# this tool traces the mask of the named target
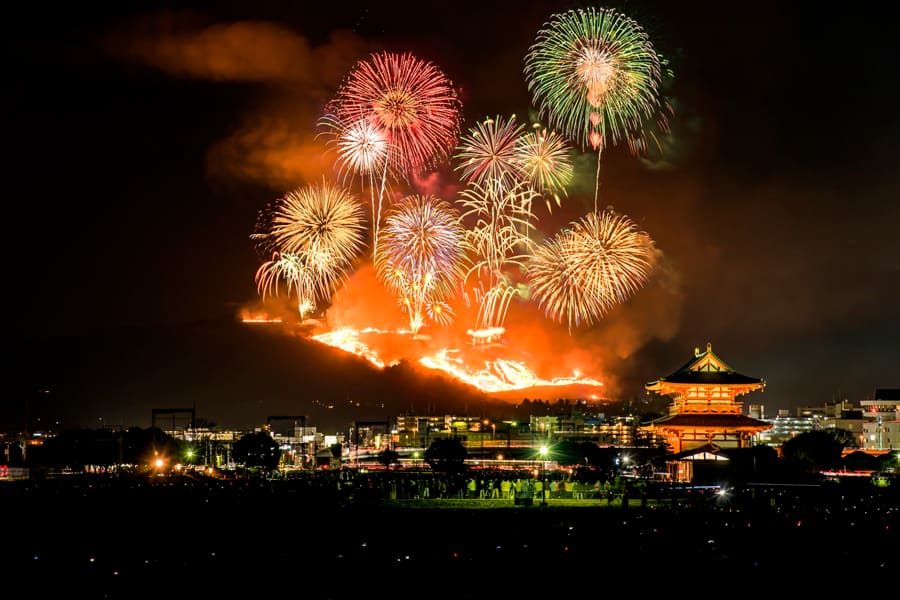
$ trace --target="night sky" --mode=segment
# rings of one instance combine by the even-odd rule
[[[370,409],[364,417],[430,408],[451,388],[432,379],[411,383],[400,372],[382,373],[289,335],[237,325],[235,315],[260,303],[253,276],[260,262],[250,237],[258,211],[292,188],[333,176],[333,157],[323,157],[315,123],[354,63],[375,51],[410,52],[437,65],[457,87],[464,111],[463,131],[485,116],[515,114],[525,121],[532,103],[522,71],[525,54],[541,26],[556,12],[585,5],[577,2],[455,2],[413,7],[412,3],[148,2],[6,9],[4,94],[6,169],[4,257],[7,282],[6,373],[0,411],[0,429],[22,429],[27,409],[30,426],[150,425],[150,408],[197,405],[200,416],[223,425],[258,425],[272,414],[312,414],[326,430],[364,413],[351,410],[316,411],[323,403]],[[641,24],[673,70],[671,134],[662,151],[640,159],[618,147],[605,151],[601,165],[601,203],[628,215],[650,234],[665,257],[663,269],[644,289],[594,327],[547,333],[588,355],[602,369],[612,399],[638,399],[645,383],[674,371],[709,342],[720,357],[742,374],[766,379],[767,388],[741,400],[763,404],[768,416],[780,409],[870,398],[876,387],[900,387],[900,263],[898,190],[897,41],[887,4],[857,3],[837,11],[821,3],[619,2],[596,6],[617,7]],[[540,227],[549,234],[592,208],[594,164],[588,154],[562,208],[542,217]],[[510,326],[541,317],[525,306],[510,313]],[[428,180],[429,189],[453,190],[445,171]]]

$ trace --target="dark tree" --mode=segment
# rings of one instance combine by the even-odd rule
[[[275,470],[279,464],[281,456],[280,449],[276,441],[268,434],[264,432],[247,433],[234,443],[232,450],[232,456],[235,462],[249,468],[256,468],[267,472]]]
[[[377,459],[379,463],[383,465],[387,468],[390,468],[390,466],[399,462],[399,453],[391,449],[387,448],[379,452]]]
[[[180,442],[158,428],[150,428],[144,429],[137,427],[131,427],[120,434],[122,460],[127,464],[148,465],[158,456],[174,458],[177,463],[180,459],[182,450]]]
[[[812,472],[839,466],[842,452],[847,443],[848,436],[846,430],[816,430],[802,433],[786,441],[782,446],[783,456],[785,464],[801,471]],[[852,439],[852,434],[848,437]]]
[[[842,461],[842,467],[847,470],[852,471],[876,471],[881,469],[881,461],[880,457],[870,455],[863,451],[857,450],[844,457]]]
[[[435,471],[450,473],[458,473],[464,470],[465,466],[464,462],[467,456],[467,452],[461,441],[455,438],[440,438],[433,441],[429,447],[425,452],[424,457],[425,462]]]
[[[114,465],[133,465],[143,468],[150,466],[156,457],[160,456],[170,461],[180,461],[182,446],[178,441],[160,430],[144,429],[134,427],[124,431],[115,431],[108,429],[66,429],[57,436],[48,438],[42,446],[36,448],[34,452],[29,452],[29,464],[40,467],[68,467],[79,471],[88,465],[103,467]]]
[[[582,465],[586,464],[586,456],[581,445],[572,442],[568,440],[563,440],[553,446],[550,450],[550,455],[560,466]]]
[[[730,480],[734,483],[762,478],[767,479],[776,479],[780,474],[781,462],[775,449],[767,445],[757,445],[752,447],[723,449],[720,454],[728,459],[728,471]]]

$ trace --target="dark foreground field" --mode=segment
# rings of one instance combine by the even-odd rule
[[[245,597],[338,598],[484,598],[502,594],[508,597],[602,597],[625,590],[629,596],[689,589],[721,593],[785,585],[792,591],[821,591],[837,579],[845,583],[890,577],[900,566],[898,490],[864,485],[834,484],[821,487],[755,487],[729,495],[607,506],[605,502],[549,502],[547,506],[520,506],[511,501],[348,499],[326,484],[294,481],[229,481],[164,478],[118,480],[76,477],[66,479],[1,484],[3,591],[18,590],[33,598]]]

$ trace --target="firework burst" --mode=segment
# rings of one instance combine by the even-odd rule
[[[325,127],[325,133],[329,135],[328,145],[336,149],[338,172],[344,182],[350,177],[357,175],[373,177],[381,175],[388,160],[388,142],[382,130],[366,119],[361,119],[348,123],[334,114],[328,113],[319,120],[320,126]]]
[[[362,207],[355,197],[342,188],[323,181],[321,184],[302,187],[290,192],[277,203],[272,218],[271,237],[281,250],[288,253],[304,253],[314,256],[329,255],[335,264],[350,264],[363,247],[365,226]]]
[[[368,181],[371,205],[373,236],[372,249],[377,249],[383,200],[387,187],[388,143],[383,131],[375,126],[370,120],[363,119],[347,124],[336,115],[328,113],[320,121],[320,125],[326,127],[325,133],[331,136],[328,142],[329,146],[337,149],[338,174],[345,183],[349,178],[351,186],[353,176],[359,175],[364,187]]]
[[[272,253],[272,259],[263,263],[256,272],[257,287],[263,297],[279,294],[279,281],[285,280],[288,297],[294,292],[298,300],[298,306],[302,319],[315,310],[320,300],[329,298],[345,279],[350,266],[362,247],[365,227],[362,208],[355,198],[340,188],[323,182],[319,185],[300,188],[289,193],[282,198],[258,220],[257,227],[269,226],[269,231],[257,231],[251,237],[264,246],[280,248]]]
[[[513,115],[508,120],[498,116],[480,122],[461,138],[455,157],[458,161],[457,169],[466,183],[487,187],[495,186],[501,189],[507,189],[517,184],[522,179],[516,150],[518,142],[524,131],[523,125],[517,124]]]
[[[371,55],[369,60],[361,61],[354,67],[332,103],[333,112],[344,122],[354,124],[364,122],[379,133],[387,143],[387,165],[396,176],[408,179],[447,158],[457,141],[461,117],[461,106],[449,80],[434,64],[420,59],[408,53],[402,54],[384,52]]]
[[[286,292],[289,297],[292,293],[297,297],[298,310],[303,320],[307,317],[317,308],[316,297],[323,286],[327,288],[328,284],[325,279],[317,278],[315,265],[305,257],[299,254],[276,252],[270,260],[263,263],[258,269],[255,275],[258,290],[264,301],[267,295],[274,296],[279,296],[279,282],[284,279],[286,286]],[[334,278],[326,277],[329,281]]]
[[[611,9],[596,9],[592,7],[557,14],[540,30],[525,59],[525,73],[534,102],[541,114],[547,114],[551,127],[558,129],[583,148],[589,144],[598,153],[594,208],[596,213],[599,194],[600,156],[604,147],[610,147],[625,139],[633,150],[645,147],[642,129],[644,121],[659,113],[661,72],[660,59],[644,30],[633,20]]]
[[[529,186],[544,196],[552,196],[560,206],[560,194],[564,193],[574,176],[574,169],[571,159],[571,148],[565,137],[553,132],[549,132],[537,125],[533,131],[523,135],[516,142],[516,163],[522,176]]]
[[[584,147],[589,143],[596,150],[601,145],[612,146],[640,129],[642,121],[653,114],[659,103],[658,92],[661,76],[660,60],[646,33],[635,21],[611,9],[595,9],[591,7],[558,14],[540,31],[526,58],[525,72],[533,98],[541,113],[548,115],[551,126],[560,130]]]
[[[583,323],[591,324],[600,320],[614,306],[627,300],[645,284],[653,268],[654,244],[649,235],[639,229],[633,221],[626,216],[608,210],[589,214],[560,232],[540,246],[525,266],[532,296],[550,319],[566,323],[570,329]]]
[[[464,277],[466,252],[468,247],[458,213],[449,203],[432,196],[411,195],[403,198],[387,212],[375,264],[377,274],[386,287],[398,300],[402,308],[409,316],[411,330],[416,334],[425,323],[430,314],[434,322],[445,324],[453,315],[444,301],[451,296]]]
[[[572,243],[567,232],[563,230],[537,247],[527,264],[527,276],[531,296],[543,310],[547,318],[559,322],[566,322],[570,330],[582,322],[590,322],[593,315],[599,311],[593,297],[586,296],[579,277],[569,258]]]

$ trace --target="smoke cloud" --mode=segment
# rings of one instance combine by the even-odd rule
[[[105,41],[106,50],[112,55],[157,69],[177,77],[217,81],[274,83],[293,86],[332,87],[338,83],[349,65],[366,51],[364,42],[350,31],[333,32],[327,44],[313,48],[306,38],[279,24],[262,21],[202,24],[199,16],[189,13],[162,13],[144,16],[116,29]]]
[[[145,16],[117,29],[106,41],[106,50],[114,56],[156,69],[176,77],[219,82],[261,83],[257,98],[243,116],[235,129],[209,148],[206,173],[213,179],[249,181],[282,191],[318,179],[324,174],[332,171],[334,156],[329,157],[322,139],[317,139],[317,121],[345,75],[368,51],[366,43],[351,31],[332,31],[326,43],[313,47],[308,39],[281,25],[264,21],[200,24],[196,15],[185,13],[166,13]]]

